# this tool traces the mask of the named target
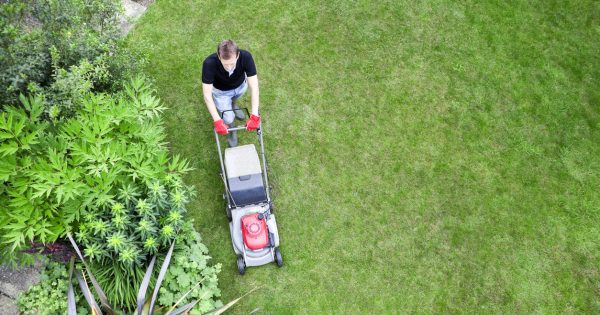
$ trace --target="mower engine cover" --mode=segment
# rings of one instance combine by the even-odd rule
[[[253,214],[247,215],[241,218],[243,239],[245,244],[249,249],[253,250],[257,250],[266,247],[269,243],[268,230],[267,225],[265,219],[258,219],[259,213],[255,213]]]

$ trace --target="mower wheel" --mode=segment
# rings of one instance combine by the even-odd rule
[[[243,256],[239,255],[237,257],[237,264],[238,270],[241,275],[244,275],[245,271],[245,267],[246,267]]]
[[[283,265],[283,260],[282,255],[278,247],[276,249],[275,247],[274,253],[275,257],[275,261],[278,267],[282,267]]]

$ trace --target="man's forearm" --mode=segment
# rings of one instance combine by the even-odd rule
[[[211,98],[206,98],[205,96],[204,100],[207,108],[210,114],[214,121],[221,119],[219,115],[213,100],[211,96]]]
[[[212,85],[205,84],[204,83],[202,87],[203,91],[203,95],[204,101],[209,112],[214,121],[221,119],[216,108],[216,106],[212,97],[212,89],[213,89]]]
[[[253,76],[248,78],[248,82],[250,90],[251,96],[251,100],[252,114],[257,115],[258,115],[259,111],[259,92],[258,81],[257,76]]]
[[[257,115],[258,115],[259,103],[259,94],[258,87],[255,91],[251,91],[251,100],[252,114]]]

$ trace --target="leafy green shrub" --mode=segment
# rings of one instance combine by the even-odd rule
[[[98,281],[109,297],[111,304],[127,309],[134,309],[138,290],[145,271],[140,267],[147,265],[149,258],[171,243],[180,232],[190,189],[183,185],[179,176],[171,174],[166,181],[162,182],[158,180],[153,181],[151,185],[140,191],[126,190],[119,191],[116,201],[109,207],[102,207],[85,213],[81,221],[76,237],[78,243],[82,245],[84,254],[93,264],[90,269],[96,276]]]
[[[20,294],[17,299],[17,308],[24,314],[37,314],[42,315],[67,314],[67,302],[66,298],[68,287],[69,276],[66,268],[63,264],[52,262],[48,262],[43,269],[39,283],[30,287],[27,291]],[[80,307],[78,314],[88,314],[87,308]],[[80,302],[81,298],[79,295],[75,295],[76,302]]]
[[[27,238],[31,242],[35,240],[43,243],[54,241],[63,229],[60,216],[57,212],[58,203],[51,199],[41,198],[44,193],[40,193],[34,188],[37,184],[36,178],[45,174],[35,174],[36,163],[46,152],[54,158],[56,151],[50,148],[43,150],[44,146],[40,142],[48,124],[40,122],[40,116],[43,110],[41,98],[37,97],[29,98],[21,97],[23,108],[8,107],[5,112],[0,113],[0,221],[2,233],[0,233],[0,258],[14,261],[16,250],[22,248]],[[55,181],[56,177],[51,173],[47,175]],[[58,177],[59,183],[62,178]]]
[[[0,6],[0,98],[5,104],[19,106],[18,95],[23,94],[44,92],[47,96],[46,112],[50,112],[50,108],[65,116],[76,112],[68,107],[72,105],[64,94],[69,94],[75,89],[113,92],[119,90],[124,79],[134,74],[143,60],[139,54],[124,48],[121,42],[118,15],[122,10],[120,0],[17,0]],[[72,72],[70,84],[52,84],[67,75],[63,72]],[[84,83],[81,87],[71,83],[85,72],[86,80],[74,81]],[[58,106],[69,110],[56,111]],[[93,71],[90,71],[84,63],[88,64]]]
[[[30,83],[43,86],[51,75],[51,66],[49,48],[42,30],[31,30],[26,26],[27,6],[23,1],[18,1],[0,5],[0,99],[6,104],[17,105],[19,93],[26,91]]]
[[[55,61],[59,67],[68,67],[76,64],[83,59],[91,60],[105,52],[114,52],[117,47],[116,41],[120,36],[118,15],[123,9],[120,0],[29,0],[26,10],[29,19],[39,25],[39,29],[44,32],[48,47],[55,47],[61,54],[60,58]]]
[[[88,230],[98,242],[107,242],[106,247],[98,248],[97,259],[116,259],[126,265],[145,260],[138,253],[150,253],[160,249],[177,231],[190,189],[181,182],[181,175],[189,170],[187,162],[176,157],[170,159],[164,140],[164,129],[159,115],[164,109],[143,78],[132,80],[121,95],[90,94],[84,98],[82,107],[72,119],[50,124],[41,121],[42,102],[40,97],[20,98],[24,108],[7,107],[0,115],[0,230],[0,253],[4,259],[14,260],[16,253],[31,241],[52,242],[62,235],[76,222],[82,222],[80,234]],[[118,218],[114,208],[119,202],[125,211]],[[154,249],[149,239],[155,231],[156,244]],[[91,257],[94,253],[93,242],[86,250]],[[120,236],[125,242],[122,248],[118,241]],[[144,228],[145,221],[152,223]],[[146,207],[140,204],[145,199]]]
[[[86,59],[81,60],[78,65],[71,66],[68,71],[60,68],[54,67],[53,82],[44,90],[39,91],[45,95],[45,116],[53,121],[74,116],[83,105],[83,100],[94,90],[94,85],[104,81],[109,80],[110,76],[105,60],[104,55],[100,55],[91,63]]]
[[[167,307],[174,304],[187,292],[191,289],[193,290],[179,304],[184,305],[196,300],[200,300],[192,310],[193,313],[204,314],[223,305],[221,301],[216,299],[222,294],[218,288],[218,280],[217,276],[221,269],[221,263],[210,267],[208,263],[211,258],[208,254],[208,248],[202,243],[200,234],[195,231],[191,223],[187,222],[183,227],[181,235],[178,239],[176,247],[171,264],[165,277],[164,283],[160,289],[159,293],[159,303]]]

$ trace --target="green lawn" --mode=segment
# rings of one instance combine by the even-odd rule
[[[224,265],[220,278],[225,303],[259,285],[264,287],[235,306],[232,313],[246,314],[258,308],[260,314],[319,313],[600,313],[600,4],[596,1],[297,1],[209,1],[159,0],[148,10],[127,40],[129,45],[143,47],[149,54],[148,74],[154,78],[158,95],[170,109],[166,114],[171,149],[189,159],[196,168],[186,179],[199,191],[189,210],[215,261]],[[221,194],[223,190],[210,117],[202,101],[200,72],[203,59],[215,50],[220,39],[232,38],[255,55],[261,89],[261,110],[285,265],[281,270],[272,265],[249,269],[245,276],[238,276]]]

